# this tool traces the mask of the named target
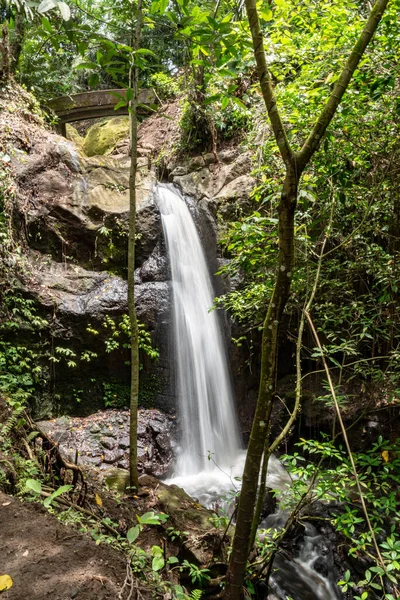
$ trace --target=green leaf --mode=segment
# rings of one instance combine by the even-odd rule
[[[227,96],[225,96],[222,98],[221,105],[222,110],[224,110],[228,106],[230,102],[230,98]]]
[[[153,512],[148,512],[143,515],[139,516],[137,516],[138,522],[145,525],[157,524],[161,523],[157,515]]]
[[[33,479],[28,479],[25,484],[26,488],[30,489],[31,490],[38,494],[40,494],[42,490],[42,487],[40,481]]]
[[[245,105],[238,97],[234,96],[233,95],[232,100],[233,102],[240,107],[246,109],[246,107]]]
[[[56,490],[48,497],[44,500],[44,505],[45,507],[49,507],[54,499],[66,492],[70,491],[73,487],[72,485],[65,485],[63,486],[62,486]]]
[[[58,2],[58,8],[64,21],[69,21],[71,17],[71,12],[69,6],[64,2]]]
[[[99,83],[100,80],[99,75],[98,73],[93,73],[89,78],[88,83],[91,88],[92,88],[96,87]]]
[[[48,18],[43,16],[41,21],[43,29],[49,33],[53,33],[54,30]]]
[[[179,559],[175,556],[171,556],[172,557],[169,557],[167,562],[169,563],[167,564],[175,564],[179,563]]]
[[[120,110],[118,109],[122,108],[126,107],[128,103],[124,100],[123,99],[114,106],[114,110]]]
[[[39,13],[44,13],[56,7],[58,5],[57,4],[56,0],[42,0],[37,9]]]
[[[91,61],[86,61],[88,62],[82,62],[75,66],[76,71],[77,70],[86,69],[97,69],[98,67],[99,66],[95,63]]]
[[[136,525],[128,530],[127,535],[127,539],[130,544],[134,543],[138,537],[140,533],[140,525]]]
[[[163,557],[161,556],[156,556],[153,558],[152,565],[152,570],[154,571],[158,571],[162,569],[165,565],[165,561]]]
[[[221,99],[222,95],[222,93],[217,93],[219,94],[215,94],[207,98],[203,101],[203,104],[206,105],[210,104],[216,101]]]

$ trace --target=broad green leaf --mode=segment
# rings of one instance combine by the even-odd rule
[[[148,512],[141,516],[137,516],[139,523],[147,525],[153,524],[157,524],[161,523],[157,515],[153,512]]]
[[[37,9],[39,13],[44,13],[56,7],[58,5],[57,4],[56,0],[42,0]]]
[[[97,69],[98,67],[98,65],[96,63],[89,61],[85,62],[82,62],[75,66],[76,71],[77,70],[86,69]]]
[[[95,87],[99,84],[100,78],[98,73],[93,73],[89,78],[88,83],[91,88],[93,88]]]
[[[71,17],[71,12],[69,6],[64,2],[58,2],[58,8],[64,21],[69,21]]]
[[[66,485],[62,486],[56,490],[48,497],[44,500],[44,506],[49,507],[54,499],[66,492],[70,491],[73,487],[72,485]]]
[[[221,105],[222,110],[224,110],[228,106],[230,102],[230,98],[227,96],[225,96],[222,98]]]
[[[140,525],[136,525],[128,530],[127,535],[127,539],[129,543],[134,543],[138,537],[140,533]]]
[[[43,29],[49,33],[53,33],[54,30],[48,18],[46,17],[42,17],[42,21],[41,19]]]
[[[127,101],[123,100],[119,101],[114,107],[114,110],[118,110],[127,106]]]
[[[40,494],[42,490],[42,487],[40,481],[33,479],[28,479],[25,484],[26,488],[27,488],[35,492],[36,493]]]
[[[152,570],[154,571],[158,571],[162,569],[165,565],[165,561],[163,557],[161,556],[156,556],[153,558],[152,565]]]

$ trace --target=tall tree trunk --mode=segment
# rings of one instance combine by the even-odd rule
[[[294,218],[297,196],[298,176],[291,170],[286,176],[281,195],[279,210],[279,237],[280,243],[277,276],[273,294],[263,326],[261,368],[261,373],[258,400],[249,443],[243,475],[242,485],[237,514],[237,522],[229,569],[227,579],[225,598],[240,598],[246,566],[249,548],[261,460],[266,442],[276,382],[276,368],[279,325],[290,291],[294,259]]]
[[[2,29],[1,51],[2,61],[2,79],[5,83],[9,80],[10,76],[10,59],[9,36],[9,30],[7,24],[3,24]]]
[[[289,297],[294,263],[294,222],[299,180],[303,171],[318,148],[368,44],[373,36],[389,0],[377,0],[365,25],[319,117],[316,121],[300,152],[293,152],[288,140],[278,109],[267,64],[263,42],[263,36],[257,12],[257,0],[245,0],[246,10],[253,41],[253,47],[261,89],[275,138],[286,167],[286,173],[282,188],[279,210],[279,254],[275,286],[263,327],[260,383],[258,398],[243,475],[237,515],[237,521],[224,596],[225,600],[239,600],[242,595],[242,590],[248,556],[257,494],[259,472],[264,449],[270,444],[268,439],[273,396],[275,390],[279,324]],[[268,463],[269,451],[266,456],[265,467]]]
[[[13,40],[10,45],[11,63],[11,69],[14,74],[17,69],[22,48],[24,39],[25,31],[25,21],[24,14],[18,12],[15,17],[15,24]]]
[[[138,331],[134,294],[135,243],[136,227],[136,185],[137,163],[137,132],[138,126],[137,111],[139,91],[138,81],[139,75],[139,70],[135,63],[136,53],[140,46],[143,17],[142,10],[142,0],[138,0],[137,9],[137,15],[132,63],[130,74],[130,87],[132,91],[132,98],[129,103],[130,125],[131,162],[130,169],[130,208],[128,250],[128,302],[131,333],[131,376],[130,399],[130,454],[129,458],[130,472],[130,484],[138,488],[137,449],[137,420],[139,385],[139,364]]]

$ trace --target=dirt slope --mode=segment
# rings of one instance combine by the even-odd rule
[[[78,600],[117,600],[125,578],[126,570],[124,557],[112,549],[104,545],[97,546],[92,540],[60,523],[39,504],[23,503],[0,492],[0,575],[9,574],[13,580],[13,586],[1,595],[1,600],[43,600],[49,598],[53,600],[64,600],[76,598]],[[121,596],[125,600],[128,594]]]

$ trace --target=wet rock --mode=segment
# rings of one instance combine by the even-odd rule
[[[115,449],[117,450],[106,450],[104,453],[104,462],[108,464],[115,464],[119,462],[124,456],[124,451],[120,449]]]
[[[117,443],[115,439],[111,437],[107,437],[109,438],[102,438],[100,443],[104,448],[108,450],[112,450],[115,448],[116,444]]]
[[[61,418],[50,421],[38,422],[38,426],[55,440],[60,440],[60,450],[63,455],[72,458],[79,452],[79,464],[83,466],[94,467],[100,466],[104,470],[108,470],[113,467],[128,468],[129,428],[129,411],[108,410],[99,412],[86,418]],[[138,458],[142,472],[165,476],[171,469],[172,462],[174,458],[173,449],[176,444],[176,430],[175,419],[157,410],[139,410],[138,415]],[[155,429],[163,431],[158,434]]]
[[[124,492],[126,488],[130,484],[128,471],[123,470],[118,468],[114,468],[109,470],[104,478],[107,485],[112,489],[116,489],[117,491]]]
[[[181,540],[182,550],[190,562],[203,565],[215,560],[214,550],[220,547],[221,558],[224,558],[224,547],[221,541],[223,531],[212,527],[210,523],[211,512],[197,503],[182,489],[174,485],[168,485],[149,475],[142,475],[139,480],[142,489],[148,489],[158,501],[158,509],[171,516],[165,525],[166,529],[172,525],[175,529],[188,532]]]
[[[160,244],[157,245],[147,260],[145,260],[140,269],[139,273],[141,282],[143,283],[151,281],[166,281],[169,277],[169,269],[168,260],[163,247],[162,249]]]
[[[119,442],[119,447],[123,449],[128,449],[130,445],[130,441],[128,436],[122,438],[120,438],[118,444]]]
[[[170,437],[166,434],[158,434],[156,438],[156,443],[159,448],[163,451],[167,453],[171,451],[172,447],[172,445]]]
[[[195,196],[199,201],[203,198],[212,198],[212,193],[211,176],[208,168],[202,168],[201,170],[189,173],[188,175],[178,176],[174,175],[172,179],[173,183],[177,184],[184,194],[188,194],[190,196]]]
[[[196,171],[202,169],[205,165],[205,161],[203,156],[196,156],[189,161],[188,166],[188,171]]]

